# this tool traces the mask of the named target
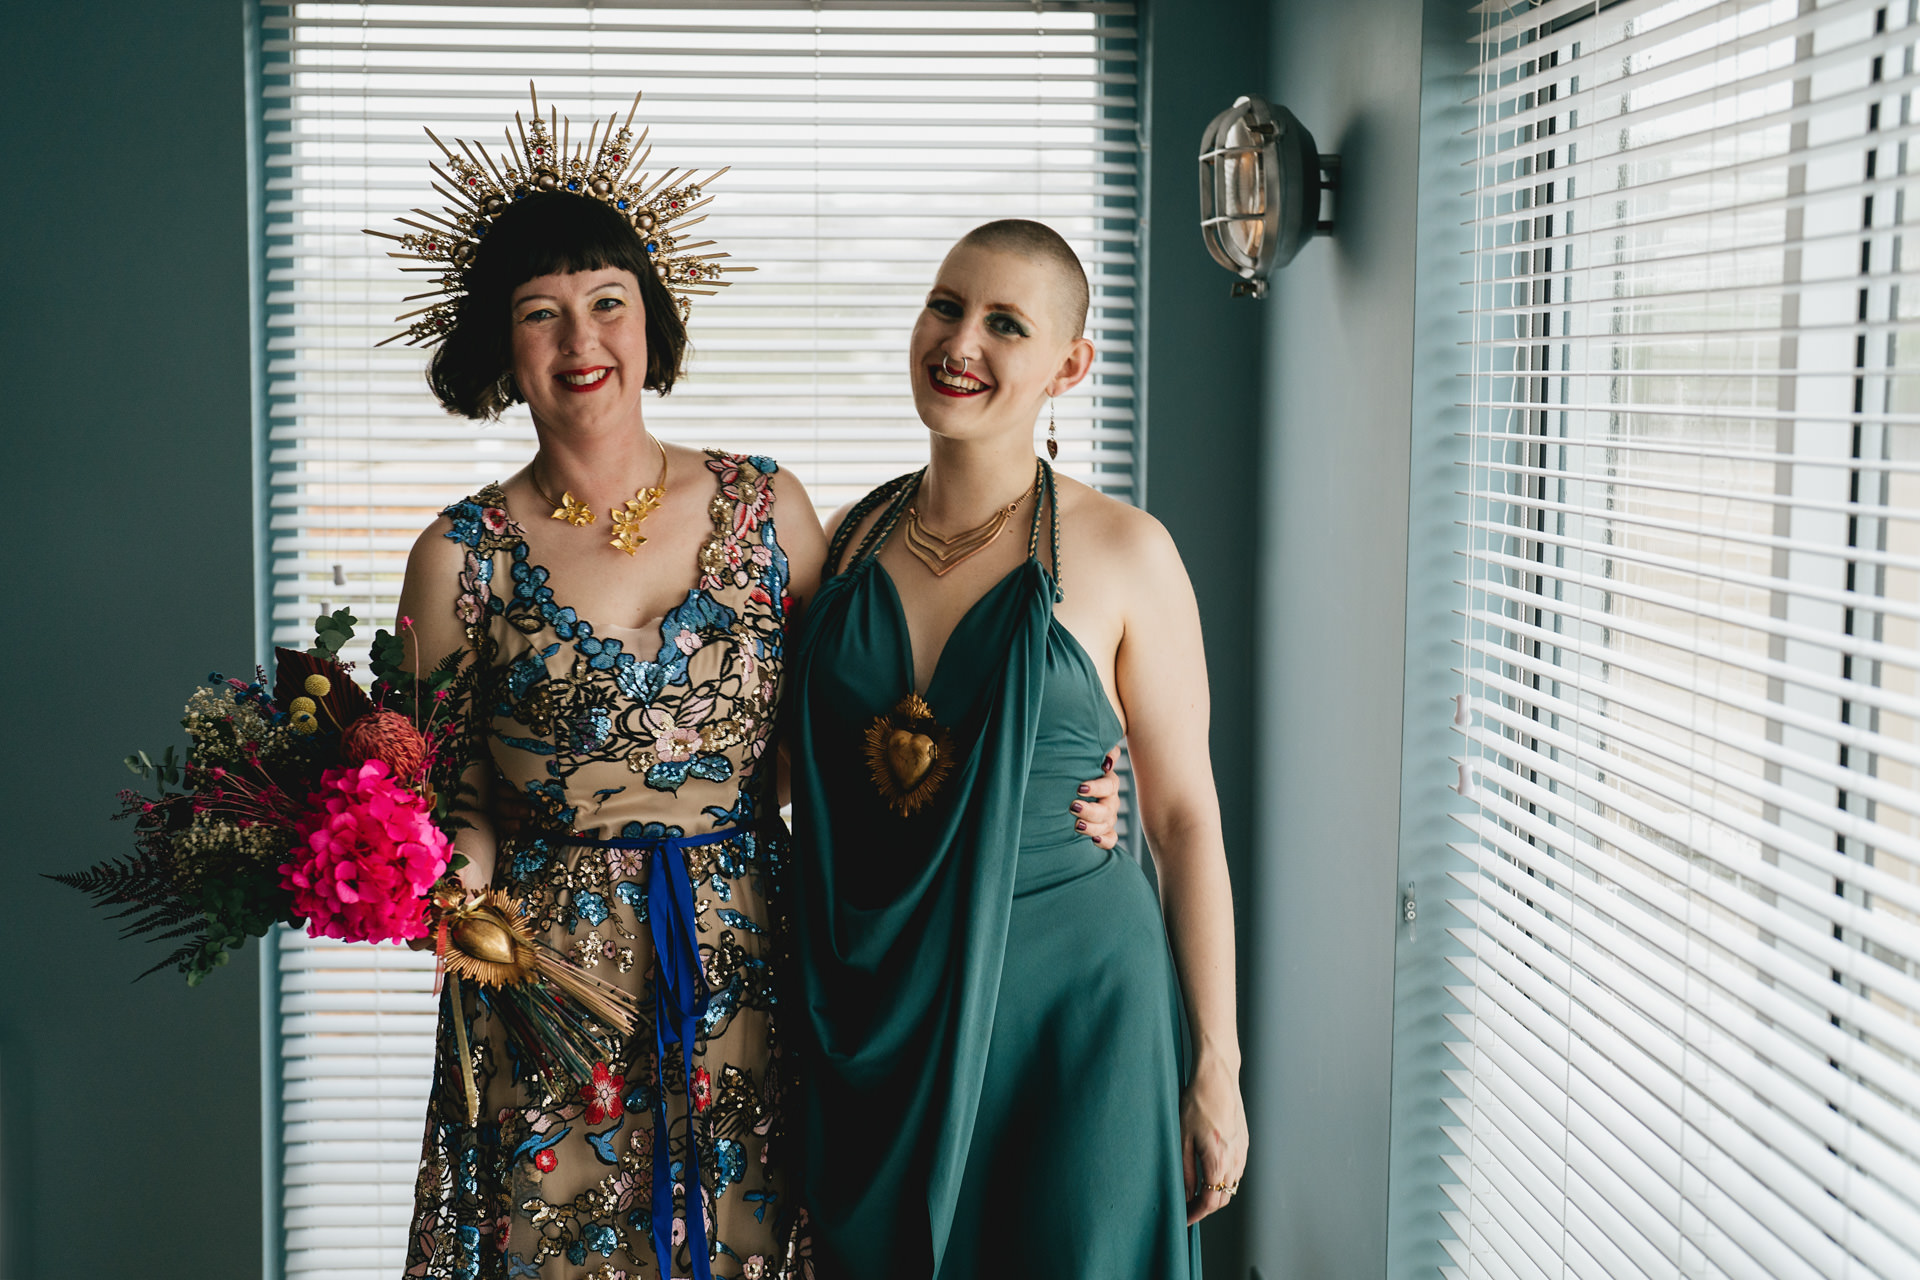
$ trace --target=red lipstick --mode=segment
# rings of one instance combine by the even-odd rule
[[[971,398],[992,389],[991,384],[984,384],[978,389],[966,390],[943,383],[935,375],[942,371],[938,365],[929,365],[928,370],[928,382],[930,387],[939,394],[954,398]]]
[[[594,366],[585,368],[561,371],[554,376],[564,391],[579,394],[583,394],[595,391],[608,384],[611,368],[606,366]],[[596,374],[600,375],[585,382],[575,382],[568,379]]]

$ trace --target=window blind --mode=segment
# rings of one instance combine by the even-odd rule
[[[275,642],[303,642],[317,613],[346,605],[371,627],[391,624],[407,547],[437,509],[522,466],[535,442],[523,407],[484,427],[444,415],[423,384],[424,352],[372,345],[395,330],[408,282],[361,227],[383,228],[430,197],[426,125],[442,138],[495,142],[535,79],[543,101],[580,121],[643,97],[636,120],[653,128],[650,170],[729,165],[701,231],[754,272],[694,307],[688,374],[668,398],[646,401],[647,425],[672,441],[768,454],[798,475],[824,512],[925,460],[905,373],[905,338],[944,248],[970,227],[999,216],[1039,217],[1063,233],[1088,266],[1095,373],[1057,406],[1061,470],[1127,500],[1137,496],[1134,399],[1136,218],[1139,157],[1133,6],[1129,3],[710,0],[684,4],[299,4],[262,7],[267,267],[269,534]],[[389,1277],[401,1268],[431,1055],[431,965],[408,952],[322,943],[289,933],[280,946],[286,1274],[310,1277]]]
[[[1450,1277],[1912,1277],[1920,1273],[1920,635],[1920,299],[1907,217],[1914,184],[1916,6],[1910,0],[1498,0],[1480,6],[1472,205],[1470,391],[1461,652],[1457,913],[1446,1227]]]

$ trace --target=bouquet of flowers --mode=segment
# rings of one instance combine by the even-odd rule
[[[261,669],[252,681],[213,676],[189,698],[182,723],[191,741],[183,758],[170,746],[158,761],[141,751],[126,758],[130,771],[157,784],[158,794],[122,791],[120,816],[134,823],[134,853],[52,878],[82,891],[125,922],[122,935],[183,941],[141,977],[172,966],[193,986],[276,923],[305,928],[309,935],[368,943],[433,938],[441,970],[455,986],[465,977],[506,1027],[522,1058],[557,1092],[588,1076],[616,1038],[630,1034],[638,1008],[632,998],[533,937],[520,904],[497,890],[470,896],[454,875],[466,861],[452,847],[467,755],[455,747],[458,706],[474,676],[456,651],[419,676],[405,669],[406,640],[380,630],[371,644],[372,688],[362,689],[339,656],[357,620],[344,608],[317,619],[315,643],[304,652],[277,648],[272,682]],[[463,1017],[454,1017],[471,1114],[478,1110]]]

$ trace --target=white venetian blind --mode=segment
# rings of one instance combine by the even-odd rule
[[[276,642],[304,641],[316,612],[347,605],[371,627],[391,624],[406,550],[437,509],[522,466],[534,444],[524,407],[494,426],[447,417],[423,384],[423,352],[372,345],[392,332],[410,282],[362,227],[388,228],[412,206],[436,209],[427,163],[438,154],[421,130],[494,144],[536,79],[542,100],[578,120],[605,115],[645,91],[636,122],[653,127],[651,169],[729,165],[701,231],[755,272],[694,306],[688,374],[667,399],[648,399],[647,423],[673,442],[766,453],[797,474],[824,510],[924,460],[925,442],[906,389],[905,338],[942,252],[964,230],[994,217],[1039,217],[1064,234],[1086,262],[1094,292],[1088,331],[1099,352],[1093,378],[1058,404],[1061,469],[1122,497],[1135,496],[1133,364],[1138,140],[1132,3],[699,0],[681,4],[307,4],[264,6],[270,552]],[[431,1052],[430,967],[411,954],[288,937],[281,947],[286,1273],[308,1277],[392,1277],[403,1255]]]
[[[1459,884],[1449,1171],[1448,1275],[1466,1277],[1920,1277],[1920,647],[1920,294],[1914,273],[1915,5],[1854,0],[1545,0],[1485,5],[1477,92],[1479,159],[1473,171],[1473,321],[1459,790],[1468,800]]]

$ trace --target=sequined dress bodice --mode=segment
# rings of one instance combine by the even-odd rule
[[[710,526],[684,600],[647,628],[609,627],[579,616],[530,552],[521,526],[498,485],[448,509],[449,536],[467,548],[454,607],[482,667],[468,722],[468,754],[494,765],[494,806],[503,830],[493,883],[519,897],[547,942],[636,996],[644,1013],[629,1042],[570,1097],[549,1098],[512,1057],[489,1009],[466,1001],[486,1124],[464,1126],[458,1085],[449,1069],[451,1006],[446,1004],[407,1274],[463,1280],[657,1276],[653,1129],[661,1116],[670,1135],[673,1276],[692,1275],[682,1178],[697,1169],[712,1275],[773,1280],[789,1218],[777,1149],[783,1084],[775,1050],[775,873],[785,835],[770,811],[770,734],[784,660],[788,567],[772,522],[775,466],[770,459],[708,453]],[[689,1061],[661,1050],[652,1013],[656,969],[648,921],[651,841],[682,839],[701,974],[710,994]]]

